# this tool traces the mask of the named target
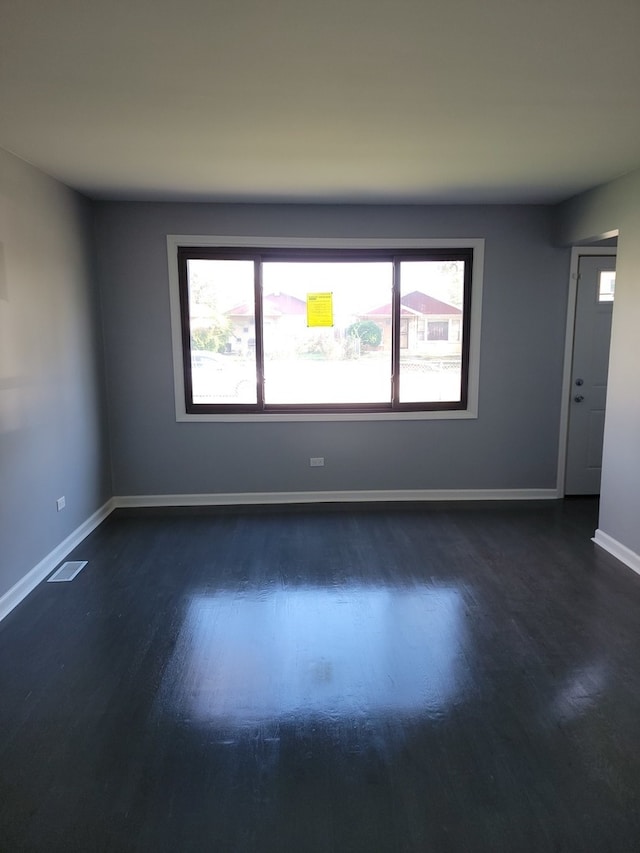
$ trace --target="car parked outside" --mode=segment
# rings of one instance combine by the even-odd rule
[[[233,355],[201,350],[191,350],[191,370],[194,402],[197,396],[199,402],[215,402],[220,398],[236,398],[241,402],[255,402],[255,368],[253,363],[242,360]]]

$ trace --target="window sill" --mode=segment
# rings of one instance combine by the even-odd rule
[[[477,419],[477,410],[471,409],[464,410],[424,411],[390,412],[346,412],[342,413],[332,412],[295,413],[291,412],[273,413],[236,413],[204,414],[189,414],[185,412],[176,412],[176,422],[221,422],[225,423],[244,422],[266,423],[281,422],[297,422],[374,421],[448,420]]]

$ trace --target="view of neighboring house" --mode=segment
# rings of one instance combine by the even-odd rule
[[[460,355],[462,310],[458,308],[419,291],[414,291],[401,298],[400,349],[416,354],[439,357]],[[390,302],[365,313],[361,318],[376,322],[383,330],[382,347],[390,347],[392,307]]]
[[[400,348],[408,354],[436,357],[460,356],[462,312],[460,308],[419,291],[414,291],[401,297]],[[263,317],[265,342],[269,351],[274,352],[284,347],[290,350],[303,341],[307,330],[305,300],[280,292],[265,295],[263,302]],[[244,355],[251,354],[255,348],[255,323],[253,303],[242,303],[226,311],[225,315],[231,323],[229,351]],[[383,335],[380,349],[389,350],[391,345],[392,309],[390,302],[359,315],[358,319],[373,321],[381,328]]]
[[[264,296],[263,303],[263,325],[265,338],[273,339],[276,335],[283,341],[294,341],[301,338],[306,330],[306,304],[304,300],[284,293],[271,293]],[[243,303],[226,311],[225,315],[232,323],[231,338],[233,351],[246,355],[252,353],[255,348],[255,323],[253,303]]]

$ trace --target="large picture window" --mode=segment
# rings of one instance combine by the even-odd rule
[[[268,413],[447,411],[463,410],[467,406],[473,250],[469,248],[366,250],[231,248],[179,246],[177,252],[185,410],[188,414]]]

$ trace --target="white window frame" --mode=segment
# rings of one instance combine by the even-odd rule
[[[445,420],[476,419],[478,415],[480,344],[484,257],[484,238],[445,239],[317,238],[279,238],[170,234],[167,238],[169,285],[176,422],[241,422],[352,421]],[[245,248],[321,249],[409,249],[472,248],[473,252],[467,407],[461,410],[370,412],[350,412],[214,413],[187,413],[185,399],[178,261],[178,247]]]

